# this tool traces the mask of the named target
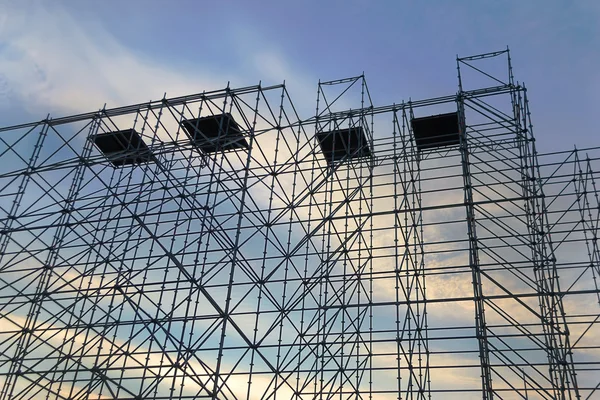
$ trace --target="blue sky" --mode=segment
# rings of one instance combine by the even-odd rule
[[[528,85],[539,149],[549,151],[597,145],[594,116],[600,97],[600,1],[433,1],[423,2],[372,1],[217,1],[82,1],[0,0],[0,125],[7,125],[45,117],[48,112],[55,116],[101,108],[105,102],[109,107],[159,98],[166,92],[172,96],[224,87],[229,80],[235,86],[287,81],[292,98],[308,118],[313,109],[318,79],[328,80],[365,73],[375,105],[384,105],[410,98],[417,99],[449,94],[456,91],[455,57],[511,47],[516,78]]]
[[[232,86],[281,83],[285,79],[301,117],[308,118],[314,112],[317,82],[365,73],[376,106],[455,93],[457,89],[455,57],[510,48],[516,77],[528,85],[538,150],[545,152],[600,145],[595,117],[600,97],[600,1],[430,1],[212,1],[107,0],[103,1],[0,0],[0,127],[44,118],[47,113],[58,116],[95,110],[104,106],[113,107],[161,98],[165,94],[175,96],[222,88],[230,81]],[[451,297],[452,293],[444,292],[439,297]]]

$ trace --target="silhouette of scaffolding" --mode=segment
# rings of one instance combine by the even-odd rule
[[[592,399],[600,393],[600,250],[598,244],[600,205],[596,183],[600,166],[600,148],[537,154],[525,86],[515,81],[508,50],[457,59],[459,87],[457,94],[374,107],[364,76],[319,82],[315,116],[303,119],[291,101],[285,85],[232,88],[25,124],[0,129],[0,399],[388,399]]]

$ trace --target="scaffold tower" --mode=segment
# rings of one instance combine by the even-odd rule
[[[600,399],[600,249],[598,244],[600,147],[538,154],[525,85],[515,80],[508,50],[457,58],[458,92],[424,100],[401,99],[392,105],[374,106],[364,75],[318,83],[315,115],[305,116],[293,104],[285,84],[224,89],[115,108],[0,128],[0,400],[45,399],[242,399],[251,400],[304,399],[434,400],[439,399]]]

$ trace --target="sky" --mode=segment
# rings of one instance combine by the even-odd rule
[[[358,75],[364,71],[375,105],[453,94],[457,90],[455,57],[510,48],[516,79],[528,86],[535,131],[540,151],[552,151],[597,145],[594,117],[600,98],[600,52],[593,50],[600,48],[600,3],[594,0],[566,1],[413,1],[211,1],[88,1],[0,0],[0,125],[5,126],[44,118],[49,113],[54,116],[97,110],[105,104],[112,107],[162,98],[164,94],[175,96],[222,88],[230,82],[232,87],[286,82],[293,100],[306,118],[313,112],[318,79],[329,80]]]
[[[453,94],[457,92],[456,55],[464,56],[510,48],[516,80],[527,84],[538,150],[545,152],[599,146],[595,117],[600,99],[600,3],[596,1],[443,1],[182,1],[86,1],[0,0],[0,127],[46,118],[48,113],[55,117],[152,100],[223,88],[229,83],[233,87],[286,82],[291,97],[303,118],[309,118],[314,112],[318,81],[365,74],[375,106]],[[451,293],[442,293],[440,297],[451,297]]]

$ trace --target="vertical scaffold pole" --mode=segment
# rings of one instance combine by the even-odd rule
[[[483,400],[493,400],[492,373],[490,363],[489,350],[483,293],[479,257],[479,247],[476,226],[476,220],[470,169],[469,152],[469,146],[466,128],[464,98],[460,68],[460,63],[457,57],[457,66],[459,86],[459,91],[457,95],[457,101],[459,126],[460,148],[463,181],[464,201],[466,211],[467,231],[469,243],[469,265],[471,270],[473,291],[474,296],[476,337],[478,342],[481,373],[482,395]]]
[[[552,391],[555,399],[580,399],[569,338],[569,331],[566,321],[561,292],[553,245],[549,233],[548,217],[540,175],[525,87],[523,87],[522,92],[519,96],[519,113],[515,117],[521,116],[521,125],[517,132],[517,141],[519,149],[522,184],[532,258],[532,265],[537,287],[539,306],[549,366],[549,378],[552,384]]]

